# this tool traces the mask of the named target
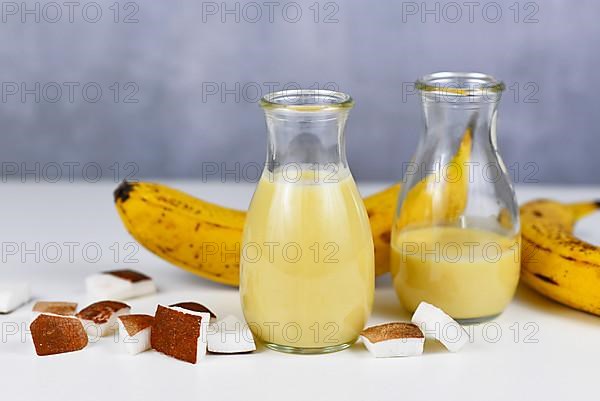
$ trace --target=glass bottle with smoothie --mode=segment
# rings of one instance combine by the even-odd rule
[[[518,208],[506,169],[497,151],[496,136],[497,107],[504,85],[491,76],[477,73],[436,73],[424,77],[416,82],[416,87],[420,92],[426,127],[412,162],[407,164],[391,236],[391,271],[396,292],[406,309],[413,312],[422,300],[433,304],[463,323],[473,323],[492,318],[500,314],[512,299],[519,279],[520,261],[520,232]]]
[[[344,126],[353,101],[347,94],[318,90],[290,90],[266,95],[261,102],[266,116],[268,132],[268,149],[266,165],[251,202],[244,230],[241,259],[240,294],[245,318],[253,332],[267,347],[280,351],[298,353],[320,353],[341,350],[354,343],[370,315],[374,290],[374,253],[370,227],[365,208],[346,161],[344,135]]]

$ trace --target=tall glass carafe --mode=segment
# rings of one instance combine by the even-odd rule
[[[520,231],[518,209],[511,183],[497,149],[496,138],[497,108],[504,85],[491,76],[477,73],[444,73],[427,75],[415,83],[421,97],[425,122],[425,130],[412,161],[404,165],[404,179],[393,224],[391,242],[392,249],[391,269],[395,290],[405,308],[412,312],[422,300],[433,304],[464,323],[476,322],[492,318],[501,313],[513,297],[519,278],[520,256]]]
[[[347,94],[321,90],[289,90],[266,95],[260,103],[265,113],[268,131],[268,148],[266,165],[251,202],[244,229],[241,261],[240,294],[245,317],[254,335],[273,350],[297,353],[320,353],[341,350],[354,343],[370,315],[374,289],[374,252],[368,216],[348,166],[345,152],[344,127],[353,102]]]

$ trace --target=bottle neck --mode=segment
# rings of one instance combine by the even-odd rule
[[[505,86],[502,82],[489,75],[479,73],[457,72],[440,72],[427,75],[416,81],[416,87],[420,92],[423,106],[426,128],[426,134],[428,138],[448,143],[452,147],[458,146],[467,132],[469,132],[474,144],[490,145],[495,151],[496,145],[496,110]]]
[[[265,110],[265,114],[268,132],[268,143],[266,167],[271,173],[280,168],[286,168],[292,166],[296,168],[305,168],[313,170],[331,170],[333,166],[340,169],[347,167],[344,129],[348,114],[348,110],[318,111],[295,111],[276,109],[278,110]]]
[[[423,113],[425,121],[425,140],[432,141],[443,141],[454,147],[460,144],[466,132],[469,132],[474,142],[482,144],[489,144],[495,151],[496,147],[496,122],[498,101],[474,103],[459,103],[459,104],[437,101],[423,97]]]

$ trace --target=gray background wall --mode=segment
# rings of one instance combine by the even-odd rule
[[[333,87],[351,93],[357,101],[348,125],[348,157],[355,175],[361,180],[380,180],[400,178],[402,161],[408,161],[422,129],[419,99],[402,88],[424,73],[440,70],[474,70],[492,73],[506,82],[508,89],[500,105],[499,144],[507,164],[519,172],[517,182],[527,177],[547,183],[600,183],[598,124],[600,2],[589,0],[559,0],[474,2],[471,9],[462,2],[427,2],[428,14],[421,2],[343,0],[325,1],[274,2],[271,17],[265,3],[237,3],[238,12],[222,14],[224,7],[235,11],[236,2],[159,1],[155,0],[120,1],[117,16],[112,1],[74,2],[72,16],[64,3],[37,2],[38,13],[28,14],[21,3],[3,2],[0,26],[0,80],[3,86],[0,107],[0,160],[6,167],[74,163],[98,163],[106,177],[116,168],[123,175],[131,173],[138,177],[200,177],[207,163],[225,163],[226,167],[263,160],[266,143],[264,119],[256,101],[261,93],[292,86]],[[27,8],[35,10],[36,2],[27,0]]]

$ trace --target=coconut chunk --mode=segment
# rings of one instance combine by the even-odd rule
[[[150,315],[140,314],[129,314],[129,315],[118,316],[119,321],[124,329],[128,335],[133,336],[141,331],[151,327],[154,321],[154,317]]]
[[[256,347],[253,336],[247,324],[233,315],[229,315],[224,318],[210,325],[207,337],[207,347],[209,352],[225,354],[244,353],[255,351]]]
[[[127,270],[116,270],[104,272],[87,277],[86,282],[86,289],[89,295],[96,299],[109,299],[124,300],[151,294],[156,293],[156,287],[153,280],[148,276],[134,270],[125,269]]]
[[[167,307],[158,305],[155,315],[154,321],[151,332],[151,344],[152,348],[164,354],[180,360],[194,364],[206,354],[207,345],[206,341],[208,325],[211,315],[207,312],[199,312],[179,307]]]
[[[122,315],[118,317],[120,342],[124,345],[127,352],[132,355],[138,354],[151,348],[150,342],[151,330],[154,320],[153,316],[141,314]]]
[[[42,356],[78,351],[86,347],[88,343],[88,338],[81,322],[75,316],[65,316],[48,314],[42,313],[30,324],[30,330],[37,355]]]
[[[31,296],[30,293],[30,286],[26,283],[8,283],[0,284],[0,313],[10,313],[22,305],[28,302]]]
[[[103,274],[114,276],[134,283],[151,280],[149,276],[137,271],[129,269],[124,269],[120,270],[114,270],[103,272]]]
[[[469,342],[469,336],[462,326],[442,310],[426,302],[421,302],[412,316],[412,322],[418,326],[428,338],[434,338],[441,342],[449,351],[456,352]]]
[[[413,356],[422,354],[425,339],[420,329],[414,324],[398,322],[393,322],[370,327],[361,332],[361,338],[367,349],[376,357],[390,357]]]
[[[120,316],[128,314],[131,310],[130,306],[124,303],[116,301],[109,301],[108,300],[94,303],[81,310],[76,316],[81,320],[87,333],[91,336],[96,337],[103,337],[112,334],[118,326],[117,319]]]
[[[175,307],[185,309],[190,311],[208,313],[210,314],[211,319],[216,319],[217,317],[215,313],[214,313],[208,308],[202,304],[196,302],[190,301],[185,301],[187,302],[182,302],[174,304],[168,305],[171,307]]]
[[[77,303],[70,302],[50,301],[39,301],[34,304],[32,310],[35,314],[43,313],[59,315],[66,316],[74,316],[76,312],[77,307]]]

